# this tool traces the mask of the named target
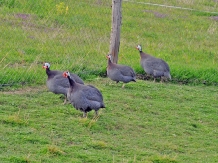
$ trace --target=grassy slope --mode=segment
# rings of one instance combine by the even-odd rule
[[[14,8],[8,9],[4,6],[3,10],[1,31],[5,31],[3,37],[1,37],[3,44],[3,48],[0,54],[1,58],[1,68],[4,72],[0,74],[0,83],[15,82],[23,81],[24,82],[28,82],[33,81],[41,84],[46,79],[41,76],[42,72],[42,63],[46,61],[51,63],[53,69],[73,70],[76,73],[80,73],[86,79],[86,73],[97,76],[93,72],[97,71],[97,74],[105,68],[106,61],[105,57],[107,53],[102,49],[108,49],[108,45],[110,34],[110,10],[110,5],[106,6],[102,3],[95,3],[91,6],[88,4],[81,1],[77,3],[73,2],[64,4],[64,7],[69,6],[68,14],[61,14],[57,9],[56,5],[61,5],[57,2],[48,3],[44,2],[38,3],[34,1],[27,1],[30,3],[25,3],[24,8],[21,4],[19,7],[18,0]],[[21,78],[19,74],[25,74],[25,77]],[[22,14],[27,16],[27,18],[23,18]]]
[[[96,79],[90,82],[95,85],[102,91],[107,108],[101,111],[101,115],[97,122],[91,121],[93,114],[90,112],[88,120],[80,119],[81,113],[69,105],[63,106],[59,96],[46,92],[45,86],[40,86],[35,89],[31,88],[25,88],[21,91],[9,92],[0,92],[0,124],[0,139],[0,159],[4,162],[134,162],[217,162],[217,111],[217,87],[194,86],[194,87],[169,84],[163,84],[141,81],[127,85],[125,90],[121,89],[121,85],[109,84],[108,79]],[[2,46],[0,53],[0,83],[17,82],[30,82],[34,85],[44,83],[46,76],[41,67],[44,61],[52,61],[52,69],[68,69],[80,74],[86,79],[98,76],[100,72],[105,70],[106,64],[105,56],[108,52],[110,32],[111,9],[109,1],[80,1],[65,2],[69,7],[68,15],[57,13],[56,6],[59,2],[50,0],[41,2],[19,0],[15,1],[16,5],[9,8],[1,5],[0,21],[2,33],[0,39]],[[139,58],[138,53],[134,48],[136,44],[141,43],[145,51],[166,60],[170,64],[173,78],[184,80],[205,80],[209,82],[218,82],[217,67],[218,58],[216,41],[217,37],[217,22],[212,19],[210,15],[204,13],[170,9],[166,8],[124,2],[120,52],[119,62],[130,65],[139,73],[143,73],[138,62]],[[208,2],[203,0],[196,5],[190,1],[165,1],[157,0],[151,2],[172,5],[177,5],[204,10],[216,11],[215,2]],[[18,16],[19,12],[30,15],[27,19],[23,19]]]
[[[124,3],[123,6],[123,13],[128,13],[123,16],[122,36],[121,53],[125,55],[127,54],[132,55],[134,54],[134,48],[130,49],[136,42],[142,44],[143,50],[148,53],[164,59],[168,62],[171,68],[173,78],[186,80],[187,79],[197,79],[209,81],[210,80],[216,81],[214,74],[217,74],[217,70],[216,65],[218,61],[217,53],[216,38],[215,36],[217,32],[216,25],[216,21],[210,19],[210,14],[180,10],[154,6],[134,4]],[[134,67],[138,70],[140,70],[140,65]],[[131,58],[131,62],[136,59]]]
[[[1,138],[0,145],[0,159],[4,162],[93,162],[160,162],[164,163],[169,162],[217,162],[218,155],[217,154],[217,132],[218,118],[217,103],[218,97],[217,92],[217,88],[213,87],[197,86],[190,86],[156,83],[138,80],[137,83],[131,83],[127,84],[125,89],[121,89],[121,84],[116,85],[109,80],[100,78],[87,82],[96,86],[102,91],[107,108],[100,111],[100,117],[96,122],[92,120],[94,113],[90,112],[87,119],[80,119],[82,113],[76,110],[70,105],[62,105],[62,101],[58,96],[46,91],[45,87],[24,88],[15,92],[11,91],[0,93],[1,98],[0,103],[1,108],[0,121]]]
[[[43,62],[47,61],[52,63],[52,68],[55,69],[71,70],[81,75],[84,79],[96,77],[101,73],[105,71],[106,63],[105,56],[108,52],[111,26],[111,1],[100,1],[90,0],[87,4],[87,1],[66,1],[64,5],[56,1],[40,1],[37,3],[32,0],[28,1],[20,0],[10,4],[6,3],[1,6],[0,23],[0,30],[3,31],[0,38],[2,46],[0,53],[0,83],[4,84],[12,82],[25,83],[33,82],[37,84],[41,84],[45,81],[45,76],[42,77],[42,71],[41,67]],[[138,43],[142,44],[144,51],[158,57],[165,59],[170,65],[173,79],[211,83],[218,83],[218,70],[216,65],[218,60],[216,41],[218,33],[217,30],[217,22],[210,17],[215,15],[201,12],[183,10],[140,4],[127,2],[123,2],[122,12],[123,16],[122,20],[121,39],[119,63],[131,65],[138,73],[143,73],[138,61],[139,57],[138,53],[134,48]],[[152,3],[157,3],[169,5],[177,5],[183,7],[195,8],[201,10],[217,11],[216,2],[212,2],[202,1],[194,3],[194,1],[165,1],[157,0]],[[67,5],[69,9],[65,15]],[[22,14],[27,16],[25,19]]]

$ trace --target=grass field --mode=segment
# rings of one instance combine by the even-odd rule
[[[146,4],[135,1],[123,1],[122,8],[122,21],[119,63],[129,65],[134,68],[140,79],[144,79],[145,75],[139,64],[139,53],[135,48],[136,44],[141,44],[144,51],[167,61],[171,69],[172,81],[165,83],[139,80],[135,83],[128,83],[125,89],[121,88],[121,84],[112,83],[105,75],[107,61],[105,57],[109,50],[111,23],[111,1],[89,0],[72,1],[42,0],[0,0],[0,40],[1,46],[0,55],[0,161],[4,163],[44,162],[109,163],[185,163],[189,162],[196,163],[213,163],[218,162],[217,146],[218,142],[217,132],[218,120],[217,87],[218,79],[217,12],[217,1],[202,0],[198,2],[193,0],[153,0],[152,3],[170,6],[178,6],[195,10],[186,10]],[[51,69],[69,70],[80,75],[84,80],[86,84],[92,84],[101,90],[107,108],[100,110],[100,116],[95,122],[93,119],[94,113],[90,112],[87,119],[81,118],[82,114],[70,105],[63,105],[63,98],[48,91],[45,85],[46,76],[45,71],[42,67],[43,62],[51,62]],[[139,2],[151,2],[143,0]]]
[[[187,162],[210,163],[218,161],[217,146],[218,105],[217,102],[218,98],[217,89],[212,86],[189,86],[170,84],[153,83],[153,82],[139,80],[135,83],[131,83],[127,84],[125,89],[121,88],[122,84],[116,84],[107,79],[98,78],[94,80],[85,82],[94,85],[100,89],[104,97],[106,108],[101,110],[99,119],[93,121],[94,112],[90,112],[87,119],[81,119],[82,113],[73,108],[70,104],[63,106],[63,100],[58,96],[46,91],[46,86],[28,87],[14,91],[1,92],[0,104],[1,108],[0,121],[1,138],[0,145],[0,158],[1,162],[86,162],[120,162],[125,163],[154,162],[152,163]]]
[[[111,27],[111,1],[98,1],[94,0],[86,1],[54,1],[50,0],[46,1],[24,0],[8,0],[0,2],[1,11],[0,16],[0,30],[2,31],[0,39],[2,47],[0,53],[0,81],[1,85],[14,84],[35,84],[39,85],[44,83],[45,77],[41,68],[43,62],[50,62],[53,69],[69,70],[79,74],[84,79],[94,78],[105,73],[106,61],[105,57],[109,51],[109,47]],[[155,56],[166,60],[170,66],[173,82],[181,81],[185,83],[202,84],[217,84],[218,80],[218,67],[216,66],[218,61],[218,48],[216,43],[218,35],[217,28],[217,15],[218,10],[216,1],[209,1],[203,0],[199,2],[182,0],[176,1],[175,0],[167,1],[156,0],[151,2],[170,6],[175,5],[186,8],[197,9],[193,11],[174,8],[169,8],[161,6],[147,5],[142,3],[123,1],[122,8],[122,17],[121,38],[119,59],[119,63],[126,64],[134,68],[137,73],[142,74],[144,73],[139,64],[139,54],[135,48],[137,44],[141,44],[144,51]]]

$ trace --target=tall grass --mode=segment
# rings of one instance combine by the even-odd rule
[[[0,2],[1,13],[0,14],[1,32],[0,41],[2,45],[0,52],[0,84],[23,83],[35,83],[42,84],[46,78],[41,67],[43,62],[51,62],[52,69],[70,70],[81,75],[84,79],[96,77],[100,74],[105,74],[106,68],[106,61],[105,56],[108,52],[109,48],[111,25],[111,2],[109,1],[56,1],[31,1],[22,0],[12,1],[9,0]],[[168,5],[175,5],[197,9],[194,11],[177,9],[158,6],[148,5],[141,3],[123,1],[122,8],[122,18],[121,39],[119,59],[119,63],[130,65],[140,74],[144,73],[139,64],[139,55],[134,47],[140,43],[144,51],[165,60],[169,63],[171,70],[173,82],[196,83],[212,84],[218,82],[218,70],[216,65],[218,61],[218,49],[216,45],[217,29],[216,13],[200,12],[207,10],[213,12],[217,11],[216,2],[210,2],[202,1],[198,2],[190,1],[165,1],[157,0],[151,2]]]

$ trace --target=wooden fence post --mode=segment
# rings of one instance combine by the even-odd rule
[[[113,63],[117,63],[118,61],[118,57],[120,42],[120,31],[122,15],[121,12],[121,8],[122,0],[112,0],[112,27],[110,41],[110,52],[109,52],[112,56],[112,61]]]

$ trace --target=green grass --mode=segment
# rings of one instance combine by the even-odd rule
[[[217,127],[218,123],[217,114],[217,87],[204,85],[218,85],[218,72],[217,21],[213,18],[218,14],[201,11],[218,12],[216,2],[204,0],[199,2],[183,0],[178,1],[172,0],[167,1],[155,0],[152,3],[185,7],[195,9],[195,11],[184,10],[134,3],[123,1],[122,8],[122,21],[119,63],[130,65],[139,74],[145,74],[139,64],[139,54],[135,48],[136,44],[141,44],[145,52],[165,60],[169,63],[173,80],[169,83],[163,84],[139,80],[135,83],[128,83],[123,90],[120,84],[111,84],[107,78],[98,78],[105,75],[107,61],[105,57],[109,50],[111,26],[111,1],[96,1],[92,0],[70,1],[14,0],[0,0],[0,29],[1,33],[0,40],[1,45],[0,54],[0,87],[4,89],[0,93],[0,131],[0,162],[133,162],[173,163],[180,162],[218,162],[217,147]],[[62,105],[63,100],[58,96],[46,91],[45,83],[46,77],[45,72],[42,68],[43,62],[50,62],[53,69],[67,70],[79,74],[85,81],[98,87],[103,93],[106,109],[100,110],[100,117],[97,121],[93,121],[94,112],[88,114],[88,119],[81,119],[82,113],[76,110],[70,105]],[[18,90],[13,87],[4,87],[3,86],[18,85]]]
[[[177,85],[168,83],[162,84],[139,80],[135,83],[131,83],[127,84],[125,89],[121,89],[121,84],[112,83],[109,79],[101,78],[90,81],[86,81],[87,84],[93,84],[102,91],[106,108],[100,110],[100,118],[93,122],[94,111],[90,112],[87,119],[81,119],[82,113],[74,108],[69,104],[63,105],[63,99],[58,98],[61,96],[47,92],[45,86],[24,87],[18,90],[10,90],[0,93],[0,108],[1,106],[0,121],[0,158],[1,162],[94,162],[123,162],[127,163],[140,162],[166,163],[189,162],[218,162],[217,147],[218,103],[217,87],[211,86],[193,86]]]
[[[107,62],[105,58],[109,50],[110,35],[111,29],[111,1],[96,1],[92,0],[88,1],[54,1],[50,0],[46,1],[24,0],[4,0],[0,2],[0,29],[2,32],[0,38],[1,45],[0,56],[0,80],[1,86],[5,85],[22,84],[43,84],[46,77],[42,68],[43,62],[50,62],[53,69],[69,70],[82,76],[83,79],[91,79],[105,73]],[[217,28],[217,22],[213,17],[218,15],[214,13],[203,12],[203,11],[218,12],[217,6],[215,1],[209,1],[204,0],[199,2],[182,0],[178,1],[172,0],[168,1],[156,0],[151,3],[162,4],[172,6],[179,6],[194,9],[196,11],[183,10],[123,1],[122,8],[122,19],[121,38],[119,58],[119,63],[129,65],[134,68],[137,73],[142,74],[144,73],[139,64],[139,54],[135,48],[136,45],[140,43],[144,51],[155,56],[166,60],[170,65],[173,82],[179,82],[196,84],[203,83],[209,85],[218,83],[218,70],[217,66],[218,60],[218,48],[216,43],[218,35]]]

